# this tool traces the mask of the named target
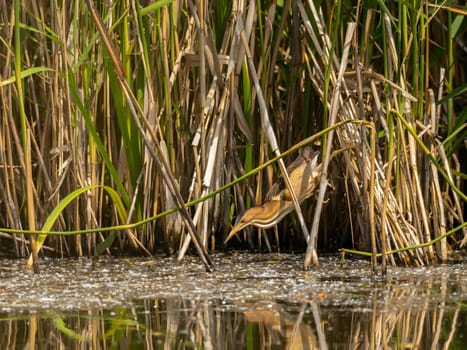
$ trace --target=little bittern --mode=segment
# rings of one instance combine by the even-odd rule
[[[263,205],[250,208],[237,218],[236,222],[232,229],[224,241],[226,243],[239,231],[247,226],[252,225],[261,228],[269,228],[275,225],[294,209],[291,194],[285,185],[282,177],[276,181],[268,192],[265,197],[265,202]],[[314,152],[310,147],[305,147],[300,154],[287,168],[287,172],[290,178],[292,186],[299,202],[301,203],[312,194],[319,180],[321,173],[321,166],[318,162],[319,151]]]

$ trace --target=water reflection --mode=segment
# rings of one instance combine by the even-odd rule
[[[464,263],[427,269],[391,269],[387,279],[372,279],[367,262],[350,261],[341,266],[335,258],[324,260],[320,271],[304,272],[300,269],[302,259],[286,255],[255,256],[217,256],[217,271],[209,275],[195,264],[181,267],[173,265],[173,261],[160,261],[156,266],[143,260],[83,261],[51,261],[47,272],[37,278],[25,271],[17,261],[10,261],[0,269],[0,349],[76,349],[80,348],[159,349],[243,349],[384,349],[388,348],[435,349],[462,349],[467,341],[467,274]]]
[[[465,341],[465,311],[460,304],[446,311],[440,308],[433,309],[407,310],[399,312],[380,312],[376,302],[374,312],[358,311],[354,312],[319,306],[316,302],[304,302],[299,304],[276,302],[253,301],[228,305],[220,300],[185,300],[181,299],[155,300],[142,300],[133,307],[110,310],[82,310],[67,314],[41,312],[9,317],[2,314],[0,333],[0,349],[30,348],[75,349],[79,348],[160,349],[186,348],[221,349],[326,349],[350,349],[408,348],[461,349]]]

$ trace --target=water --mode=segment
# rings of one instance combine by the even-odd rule
[[[79,348],[158,349],[243,349],[325,349],[427,348],[442,349],[464,349],[467,342],[467,261],[427,268],[389,268],[387,278],[373,277],[368,260],[342,260],[337,256],[320,258],[321,268],[303,272],[303,256],[282,254],[215,254],[213,258],[216,270],[208,274],[196,257],[187,257],[180,266],[171,258],[159,257],[155,260],[100,258],[96,260],[88,259],[41,260],[41,275],[35,275],[26,269],[24,260],[3,260],[0,269],[0,349],[75,349]]]

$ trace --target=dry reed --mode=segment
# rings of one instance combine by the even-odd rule
[[[255,167],[321,130],[327,131],[316,147],[323,147],[323,174],[313,216],[297,207],[301,231],[312,233],[304,265],[317,264],[318,231],[327,230],[337,220],[350,231],[353,246],[381,257],[383,264],[425,265],[444,260],[462,236],[451,234],[459,230],[467,242],[467,231],[464,219],[465,154],[466,116],[461,94],[465,89],[462,66],[456,60],[465,48],[458,42],[466,28],[457,25],[456,16],[466,15],[462,7],[430,5],[410,8],[398,3],[357,3],[339,1],[331,7],[315,5],[313,1],[258,2],[254,1],[161,1],[146,5],[135,0],[116,3],[95,2],[96,12],[91,11],[90,1],[76,1],[69,4],[17,0],[0,5],[0,114],[0,183],[1,195],[0,242],[17,256],[26,256],[31,249],[22,234],[41,231],[39,247],[43,240],[58,255],[91,255],[101,252],[155,251],[162,248],[182,258],[193,239],[205,264],[209,267],[208,244],[214,250],[241,209],[261,202],[265,190],[284,169],[280,160],[279,171],[254,172]],[[210,198],[209,194],[230,183],[245,173],[257,174]],[[328,162],[332,149],[349,148],[338,161]],[[52,229],[60,232],[87,230],[85,234],[70,236],[57,234],[45,236]],[[65,205],[63,201],[79,189],[88,188]],[[205,196],[209,197],[187,209],[185,203]],[[177,207],[182,209],[156,220],[157,215]],[[117,204],[107,188],[114,188],[120,198]],[[448,26],[440,33],[431,29],[439,23]],[[120,225],[141,222],[145,224],[128,228]]]

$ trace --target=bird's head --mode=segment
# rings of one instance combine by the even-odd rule
[[[227,236],[224,241],[224,245],[241,230],[247,226],[251,224],[252,215],[252,211],[254,215],[254,213],[256,208],[256,206],[245,211],[239,215],[237,217],[233,226],[231,230]]]
[[[247,226],[252,225],[263,229],[272,227],[276,224],[293,209],[293,205],[291,202],[279,200],[274,200],[263,203],[263,205],[250,208],[240,215],[237,218],[234,225],[224,241],[226,243],[241,230]]]

